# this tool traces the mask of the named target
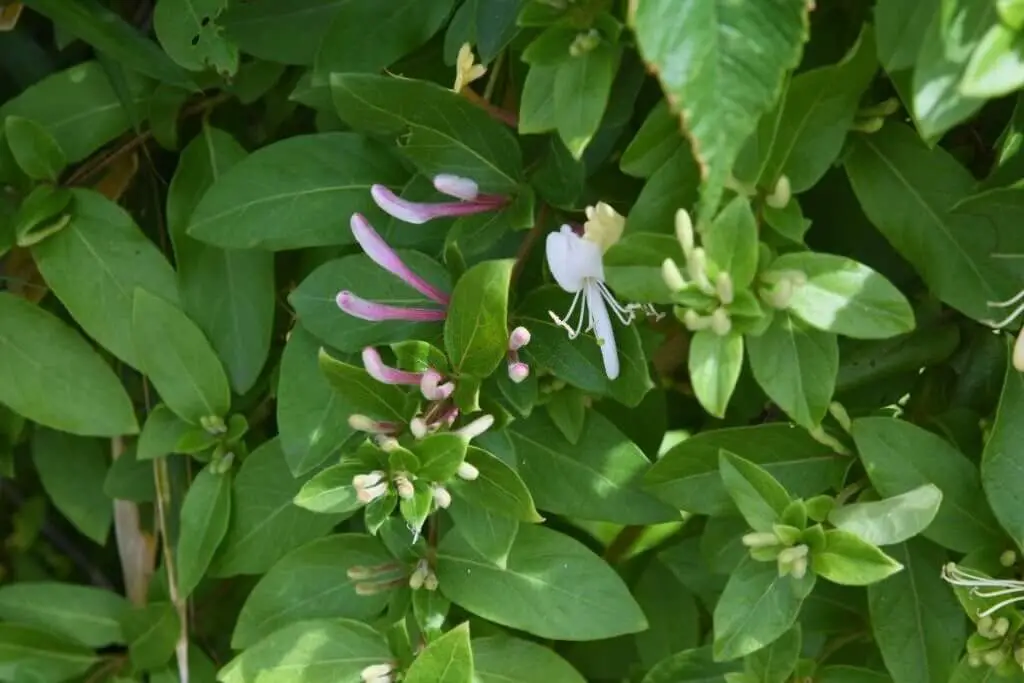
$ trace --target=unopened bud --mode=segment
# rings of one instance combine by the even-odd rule
[[[517,384],[526,380],[530,373],[529,365],[520,361],[517,361],[508,363],[508,376],[512,382]]]
[[[382,482],[373,486],[362,488],[356,486],[357,498],[361,503],[369,503],[385,495],[388,490],[388,486],[386,482]]]
[[[477,183],[471,179],[451,174],[439,174],[434,177],[433,182],[435,189],[447,195],[468,201],[472,201],[478,198],[479,191],[479,187]]]
[[[983,662],[980,654],[976,653],[970,653],[968,656],[968,666],[972,668],[978,668],[982,666]]]
[[[686,284],[685,280],[679,268],[673,259],[667,257],[662,264],[662,277],[668,289],[672,292],[676,292],[685,288]]]
[[[378,484],[385,478],[385,472],[377,470],[369,473],[354,476],[352,480],[352,486],[357,489],[362,488],[367,488]]]
[[[600,44],[601,40],[599,32],[595,29],[592,29],[587,32],[578,34],[569,48],[569,54],[574,57],[580,56],[593,50]]]
[[[880,130],[884,124],[885,120],[884,117],[870,117],[872,118],[863,119],[855,121],[851,127],[854,131],[866,133],[874,133]]]
[[[415,488],[407,476],[403,474],[399,474],[394,477],[394,481],[399,497],[405,500],[408,500],[413,498],[415,494]]]
[[[788,563],[796,561],[798,559],[806,557],[809,549],[805,544],[784,549],[779,555],[778,559],[780,563]]]
[[[711,323],[710,318],[701,316],[697,312],[692,309],[688,309],[684,314],[683,319],[684,325],[691,331],[698,331],[706,329],[710,326]]]
[[[718,336],[725,336],[729,334],[732,328],[732,324],[727,312],[724,308],[719,307],[711,314],[710,321],[711,330]]]
[[[808,567],[808,559],[805,557],[800,557],[792,563],[789,574],[796,579],[801,579],[805,577]]]
[[[793,283],[788,279],[782,279],[771,288],[761,290],[762,299],[772,307],[778,309],[786,309],[789,305],[794,290]]]
[[[426,423],[422,418],[417,416],[412,419],[409,425],[411,434],[417,439],[422,439],[428,434],[428,428]]]
[[[376,575],[377,572],[371,567],[362,566],[356,565],[358,566],[353,566],[347,569],[346,574],[350,580],[357,581],[369,579]]]
[[[982,655],[983,662],[991,667],[997,666],[1003,662],[1006,657],[1006,652],[1000,648],[987,651]]]
[[[1001,638],[1005,636],[1008,632],[1010,624],[1008,619],[1005,617],[1000,617],[993,623],[992,631],[995,636]]]
[[[386,453],[390,453],[400,448],[400,444],[398,440],[393,437],[386,435],[378,435],[374,437],[374,441],[380,449]]]
[[[427,577],[431,573],[430,570],[429,565],[425,559],[420,559],[417,564],[409,579],[409,585],[412,590],[418,590],[422,588]]]
[[[675,215],[675,229],[676,235],[685,256],[689,257],[693,250],[695,245],[695,239],[692,221],[690,216],[685,209],[679,209]]]
[[[439,586],[439,582],[437,576],[431,571],[425,578],[423,586],[425,590],[432,591],[436,591]]]
[[[771,207],[777,209],[782,209],[786,207],[791,199],[792,194],[790,180],[786,175],[781,175],[778,180],[772,193],[766,197],[766,203]]]
[[[1015,551],[1011,550],[1005,550],[1000,556],[999,560],[1000,564],[1004,567],[1010,567],[1014,565],[1017,559],[1017,555]]]
[[[989,639],[993,638],[993,633],[994,619],[990,616],[980,617],[977,623],[977,632],[984,637]]]
[[[357,431],[373,434],[379,434],[394,432],[394,426],[392,423],[376,421],[367,416],[359,414],[351,414],[348,419],[348,423],[351,428]]]
[[[392,679],[391,675],[394,671],[394,666],[389,663],[368,666],[363,669],[360,674],[361,681],[364,683],[383,683]]]
[[[734,300],[734,288],[730,273],[722,271],[718,276],[716,280],[716,292],[720,302],[724,305],[730,305]]]
[[[1017,337],[1013,348],[1012,357],[1012,364],[1015,369],[1020,372],[1024,372],[1024,328],[1022,328]]]
[[[700,247],[695,247],[690,254],[687,265],[690,277],[695,282],[702,292],[710,296],[714,296],[716,292],[709,279],[707,273],[707,259],[705,250]]]
[[[511,351],[516,351],[525,346],[528,345],[531,339],[531,334],[527,328],[518,325],[510,334],[508,342],[508,349]]]
[[[487,431],[494,423],[494,417],[491,415],[484,415],[455,431],[466,440],[471,440]]]
[[[222,418],[215,415],[205,416],[200,418],[200,426],[208,433],[212,435],[220,435],[227,432],[227,426]]]
[[[459,478],[469,481],[476,480],[479,476],[480,472],[476,467],[468,462],[464,461],[458,465],[456,473]]]
[[[387,584],[369,582],[359,582],[354,585],[354,590],[357,595],[364,596],[377,595],[391,587]]]
[[[775,534],[771,532],[755,532],[744,535],[741,540],[744,546],[751,548],[759,548],[775,546],[779,544],[779,540]]]
[[[452,498],[451,495],[446,488],[440,485],[433,485],[432,492],[433,499],[438,508],[443,509],[449,508],[452,502]]]
[[[1021,647],[1014,650],[1014,658],[1017,663],[1023,667],[1024,667],[1024,647]]]

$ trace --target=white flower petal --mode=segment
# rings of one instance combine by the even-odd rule
[[[606,375],[609,379],[614,380],[619,376],[620,366],[613,326],[600,290],[595,283],[588,283],[586,291],[587,303],[593,323],[594,332],[599,342]]]
[[[604,275],[600,247],[576,235],[569,226],[563,226],[559,232],[549,234],[546,240],[546,255],[549,268],[556,281],[563,290],[572,293],[580,291],[583,287],[585,278],[592,278],[603,281]]]

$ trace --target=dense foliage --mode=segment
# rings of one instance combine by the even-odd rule
[[[0,526],[0,681],[206,683],[939,683],[1024,682],[1024,437],[1024,342],[1017,342],[1024,275],[1024,0],[613,0],[25,0],[0,3]]]

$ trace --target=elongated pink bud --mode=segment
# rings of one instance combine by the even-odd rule
[[[364,320],[377,322],[381,321],[400,320],[416,322],[424,322],[443,321],[446,317],[446,311],[440,310],[405,307],[397,307],[364,300],[346,289],[337,295],[336,302],[340,309],[350,315]]]
[[[439,217],[451,217],[476,214],[493,210],[504,204],[508,200],[503,197],[488,196],[484,198],[478,198],[474,201],[465,201],[433,204],[413,202],[400,198],[384,185],[372,185],[371,195],[377,205],[388,214],[407,223],[422,224]]]
[[[447,305],[450,299],[448,295],[427,282],[407,267],[397,254],[374,229],[364,216],[357,213],[352,215],[350,222],[352,232],[356,240],[365,253],[379,266],[395,276],[427,297],[443,305]]]
[[[471,179],[451,174],[439,174],[434,177],[433,182],[435,188],[440,192],[459,199],[467,201],[472,201],[476,200],[479,194],[479,188],[476,182]]]
[[[420,373],[408,372],[389,367],[383,361],[378,351],[373,347],[365,347],[362,353],[362,360],[367,373],[379,382],[389,384],[419,385],[423,377]]]

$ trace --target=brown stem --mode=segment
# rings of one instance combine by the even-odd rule
[[[643,533],[646,527],[641,525],[630,525],[624,527],[615,537],[608,546],[603,556],[606,562],[613,565],[617,563],[632,549]]]
[[[506,111],[492,104],[474,91],[467,88],[460,93],[474,104],[481,108],[493,118],[513,128],[518,128],[518,117],[514,113]]]
[[[548,207],[546,204],[542,204],[538,213],[535,223],[520,246],[515,257],[515,261],[511,275],[511,285],[515,284],[535,244],[543,232]]]

